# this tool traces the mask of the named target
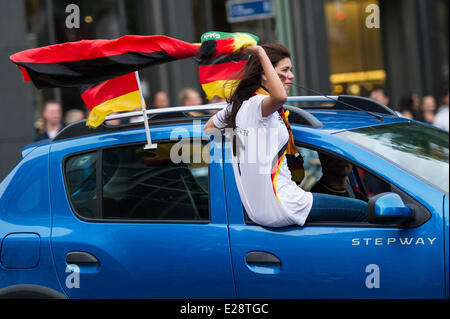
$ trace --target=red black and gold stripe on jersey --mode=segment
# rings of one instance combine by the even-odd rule
[[[278,177],[283,161],[286,161],[287,166],[291,173],[291,179],[298,184],[300,184],[304,177],[303,158],[300,153],[292,154],[288,154],[288,150],[289,142],[287,142],[281,149],[278,153],[276,157],[274,158],[271,173],[271,177],[273,190],[276,197],[280,202],[280,200],[276,192],[277,186]]]
[[[289,135],[289,139],[285,146],[281,150],[285,149],[284,153],[280,150],[278,153],[278,157],[274,160],[274,164],[272,170],[272,182],[274,190],[276,196],[276,182],[279,170],[283,161],[286,160],[289,169],[291,173],[291,179],[299,185],[304,178],[305,174],[303,163],[303,158],[296,147],[293,135],[292,130],[288,121],[289,111],[285,112],[282,106],[278,111],[278,112],[285,125]],[[254,95],[260,94],[263,95],[269,95],[268,91],[261,86],[259,89],[255,91]]]

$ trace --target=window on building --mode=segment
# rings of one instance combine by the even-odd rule
[[[379,22],[379,16],[376,11],[379,6],[379,1],[371,0],[327,0],[325,3],[325,8],[330,59],[330,64],[331,72],[330,79],[333,89],[333,94],[346,94],[368,96],[370,91],[377,87],[385,87],[385,82],[386,74],[383,64],[380,27],[376,27],[376,22]]]

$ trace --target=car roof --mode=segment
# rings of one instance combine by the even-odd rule
[[[294,126],[298,125],[310,127],[326,132],[332,133],[364,127],[410,121],[410,120],[395,116],[383,114],[376,114],[382,118],[381,120],[368,113],[361,111],[338,110],[332,111],[320,109],[309,109],[306,111],[293,107],[289,107],[291,114],[289,117],[290,124]],[[144,129],[143,122],[110,126],[111,125],[103,124],[94,130],[86,126],[86,119],[78,122],[71,124],[62,130],[53,141],[57,141],[86,136],[132,129]],[[155,117],[149,119],[150,127],[155,126],[169,126],[184,124],[190,124],[195,120],[205,123],[211,116],[210,114],[198,117],[188,116],[178,114],[171,117],[165,117],[161,118]]]
[[[323,133],[354,129],[363,127],[408,121],[400,117],[388,107],[370,99],[361,97],[341,95],[333,97],[325,96],[303,96],[289,97],[284,109],[290,111],[289,122],[293,125],[301,125],[321,130]],[[210,110],[220,110],[227,106],[226,102],[213,104],[192,106],[170,107],[162,109],[147,109],[146,112],[150,126],[154,126],[182,124],[189,124],[196,120],[203,122],[211,117]],[[72,124],[63,129],[52,141],[56,141],[117,131],[143,128],[142,122],[117,125],[109,125],[105,122],[95,129],[87,128],[86,119]],[[142,111],[134,111],[110,115],[106,119],[130,118],[134,116],[142,116]],[[204,116],[196,117],[188,115],[193,111],[208,111]],[[292,106],[289,102],[308,102],[307,106]],[[327,104],[318,106],[311,106],[310,102],[327,102]]]
[[[321,122],[323,126],[316,129],[329,131],[330,133],[334,133],[340,131],[350,130],[377,125],[382,125],[405,122],[411,121],[411,120],[401,117],[383,114],[376,114],[382,116],[382,120],[380,120],[368,113],[359,111],[355,111],[341,110],[331,111],[320,109],[309,109],[308,111]]]

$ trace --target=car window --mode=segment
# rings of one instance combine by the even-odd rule
[[[382,180],[376,176],[360,168],[358,168],[354,173],[354,180],[358,189],[363,190],[365,195],[369,198],[384,192],[391,192],[392,190],[390,184]]]
[[[322,177],[322,172],[318,154],[317,152],[311,149],[306,148],[297,146],[298,151],[303,156],[304,177],[299,185],[303,190],[310,191],[311,187]]]
[[[352,170],[350,170],[347,179],[347,191],[351,197],[357,198],[366,201],[371,197],[384,192],[390,192],[391,188],[390,185],[379,178],[363,169],[354,166]],[[297,146],[299,152],[302,156],[304,161],[303,165],[305,174],[304,177],[299,186],[304,190],[311,191],[323,176],[323,170],[318,151],[305,147]]]
[[[339,196],[344,196],[368,202],[370,198],[381,193],[388,192],[394,192],[400,194],[404,201],[407,196],[403,192],[374,174],[338,156],[333,155],[327,151],[313,149],[308,146],[296,144],[297,148],[303,158],[304,176],[300,183],[297,183],[303,190],[312,192],[321,193]],[[339,192],[330,188],[323,187],[323,182],[333,176],[346,176],[345,188]],[[330,221],[325,219],[322,221],[318,220],[313,222],[309,222],[304,225],[323,225],[342,226],[346,225],[344,221]],[[338,160],[337,165],[332,164],[324,168],[321,160],[328,160],[322,155],[327,155],[328,159]],[[366,222],[351,222],[352,226],[375,227],[376,225]],[[253,225],[257,225],[248,216],[243,206],[244,215],[246,224]],[[345,166],[345,174],[341,175],[336,169]],[[422,211],[417,211],[422,215],[426,217],[426,212]],[[328,171],[333,174],[324,175]]]
[[[97,187],[95,178],[91,176],[89,188],[94,195],[90,196],[92,209],[94,212],[97,205],[101,211],[97,218],[107,221],[119,220],[124,221],[206,221],[210,220],[209,207],[209,177],[208,164],[209,160],[201,157],[195,158],[195,152],[209,155],[209,146],[199,143],[199,148],[194,147],[189,143],[179,150],[177,154],[183,159],[177,163],[170,158],[172,147],[178,147],[177,143],[159,143],[157,149],[151,150],[146,150],[143,145],[132,145],[100,150],[102,159],[101,172],[101,187]],[[66,166],[66,176],[72,203],[77,214],[86,218],[95,218],[95,212],[88,213],[77,197],[76,189],[82,187],[83,181],[82,176],[75,176],[72,172],[73,163],[78,163],[79,170],[87,170],[82,161],[89,154],[83,154],[68,159]],[[90,168],[90,175],[95,177],[96,173],[95,163]],[[99,206],[96,199],[96,194],[102,200]]]
[[[87,218],[95,218],[97,215],[97,182],[96,184],[98,152],[91,152],[71,157],[67,161],[65,167],[65,173],[67,184],[68,194],[73,206],[75,207],[78,214]]]

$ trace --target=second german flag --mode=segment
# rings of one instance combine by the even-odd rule
[[[100,125],[104,121],[106,116],[112,113],[126,111],[130,111],[141,107],[141,103],[139,87],[135,73],[130,73],[112,79],[86,89],[81,96],[85,103],[91,111],[88,118],[86,125],[94,128]]]
[[[229,97],[231,93],[239,81],[241,71],[247,62],[249,56],[239,53],[235,53],[237,54],[223,55],[200,62],[199,69],[199,80],[203,90],[206,94],[207,99],[211,99],[215,96],[222,97]]]

